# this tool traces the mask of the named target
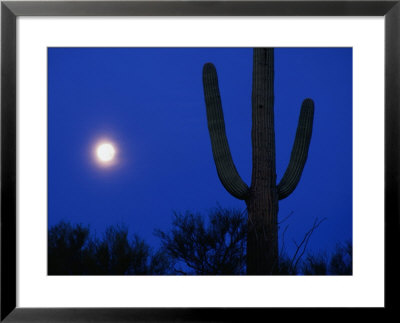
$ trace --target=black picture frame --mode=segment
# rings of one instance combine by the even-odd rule
[[[385,308],[365,309],[344,309],[348,315],[355,310],[362,310],[370,319],[378,318],[383,321],[383,315],[396,311],[398,298],[399,282],[396,264],[400,249],[399,185],[400,173],[400,138],[398,129],[400,124],[400,0],[390,1],[386,0],[374,1],[365,0],[351,1],[318,0],[310,1],[280,1],[274,0],[241,1],[147,1],[1,1],[1,242],[1,286],[0,322],[11,322],[173,322],[235,322],[265,321],[275,315],[280,319],[294,315],[300,320],[303,315],[309,320],[318,319],[318,315],[307,311],[317,309],[275,308],[89,308],[16,308],[16,239],[16,129],[16,19],[20,16],[384,16],[385,22],[385,266]],[[326,307],[324,317],[342,319],[343,311]]]

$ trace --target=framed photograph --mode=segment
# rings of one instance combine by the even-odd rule
[[[398,160],[399,138],[399,27],[400,4],[396,1],[258,1],[2,1],[1,11],[1,322],[165,321],[252,321],[275,310],[283,313],[311,309],[323,309],[339,317],[338,309],[369,309],[369,317],[395,311],[394,292],[398,286],[395,263],[399,248]]]

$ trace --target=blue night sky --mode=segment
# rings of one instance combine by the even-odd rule
[[[190,211],[204,213],[217,206],[244,209],[246,204],[227,193],[219,181],[214,164],[208,132],[202,82],[202,68],[205,62],[213,62],[217,69],[228,138],[233,158],[241,177],[250,185],[251,171],[251,106],[252,48],[48,48],[48,225],[55,225],[61,220],[88,225],[100,236],[108,225],[126,224],[131,234],[137,233],[154,247],[159,247],[159,239],[153,235],[155,229],[169,230],[173,217],[173,211],[181,212]],[[296,190],[279,204],[279,219],[293,213],[282,226],[289,225],[285,235],[285,245],[290,255],[295,249],[294,241],[300,242],[316,218],[327,218],[311,237],[309,251],[315,252],[334,249],[335,244],[352,238],[352,48],[277,48],[275,52],[275,120],[277,177],[279,181],[288,165],[302,100],[308,96],[315,101],[314,126],[308,159],[302,177]],[[94,146],[101,138],[107,138],[118,146],[117,163],[108,167],[100,167],[93,157]]]

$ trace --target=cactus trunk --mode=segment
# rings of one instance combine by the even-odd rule
[[[278,228],[277,224],[278,202],[276,195],[272,190],[265,189],[264,191],[259,190],[249,198],[246,202],[248,213],[247,261],[247,275],[270,275],[277,274],[279,266],[278,247]]]
[[[276,182],[275,149],[274,114],[274,53],[272,48],[266,49],[254,49],[253,58],[252,125],[252,160],[253,164],[251,185],[249,197],[245,200],[248,212],[247,270],[247,274],[272,274],[278,269],[278,239],[277,230],[278,196]]]
[[[205,64],[203,70],[203,81],[209,131],[213,155],[218,175],[223,185],[228,192],[235,197],[246,202],[248,214],[247,269],[247,275],[270,275],[279,273],[278,236],[278,202],[291,194],[298,184],[307,159],[313,124],[314,104],[311,99],[305,99],[302,104],[297,131],[288,167],[279,184],[276,183],[274,110],[274,50],[270,48],[256,48],[253,52],[252,131],[252,160],[253,166],[251,184],[250,188],[241,178],[233,162],[226,136],[221,99],[219,91],[217,74],[214,66],[210,63]]]

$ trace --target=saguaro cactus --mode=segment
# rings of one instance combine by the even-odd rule
[[[250,188],[241,178],[233,162],[226,135],[223,113],[216,69],[212,63],[206,63],[203,68],[203,82],[209,132],[214,160],[220,181],[228,192],[235,197],[246,202],[248,213],[247,270],[247,274],[254,275],[276,274],[278,270],[278,224],[277,220],[278,208],[278,201],[290,195],[296,187],[300,179],[307,157],[312,131],[314,111],[314,102],[310,99],[305,99],[302,104],[297,130],[288,167],[278,185],[276,183],[274,112],[274,48],[255,48],[253,52],[252,109],[252,176]]]

